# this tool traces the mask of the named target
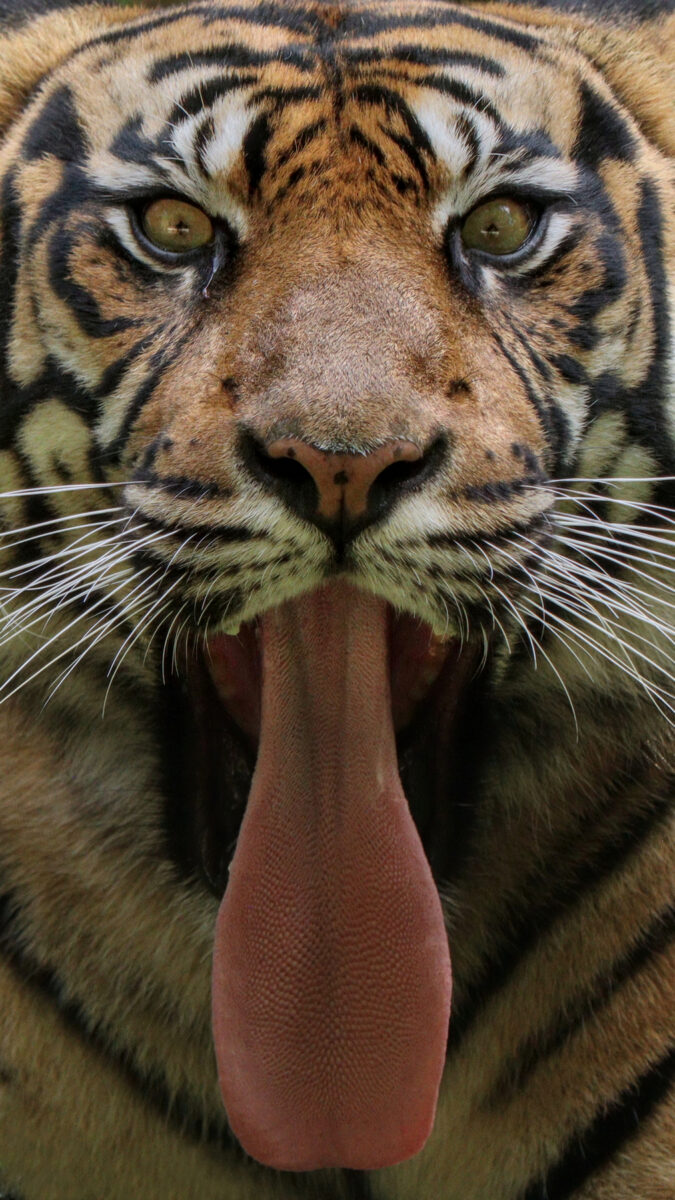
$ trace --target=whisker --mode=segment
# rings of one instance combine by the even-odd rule
[[[666,534],[660,535],[645,527],[627,523],[613,523],[600,520],[594,516],[591,521],[576,514],[553,512],[552,516],[556,525],[562,525],[578,534],[600,542],[608,542],[633,547],[633,542],[628,538],[667,547],[668,551],[649,550],[650,553],[662,555],[667,558],[671,558],[674,548],[673,537]]]
[[[25,533],[32,534],[28,538],[20,539],[15,543],[10,543],[9,548],[30,541],[43,539],[53,536],[57,536],[71,531],[70,527],[64,530],[56,530],[51,532],[35,533],[35,531],[50,526],[62,525],[66,522],[76,520],[84,520],[89,517],[101,517],[111,513],[124,511],[124,506],[113,506],[109,507],[82,511],[77,513],[71,513],[39,522],[35,522],[22,526],[5,529],[0,529],[0,540]],[[124,517],[118,519],[124,521]]]
[[[622,660],[612,653],[604,646],[584,631],[564,620],[555,607],[549,611],[549,619],[566,630],[573,639],[582,644],[590,651],[591,656],[598,655],[612,664],[621,672],[631,678],[637,683],[649,694],[652,699],[657,696],[662,703],[666,703],[671,694],[659,685],[648,680],[630,663],[630,659]],[[574,614],[581,619],[586,621],[594,627],[591,619],[586,617],[577,610]],[[675,712],[671,705],[666,704],[670,711]]]
[[[131,596],[125,598],[118,611],[98,622],[91,630],[92,640],[75,660],[59,677],[47,697],[48,702],[55,693],[85,657],[89,653],[108,636],[112,634],[118,628],[122,628],[130,618],[131,614],[142,602],[144,598],[152,589],[152,582],[141,591],[140,595],[130,604]],[[134,592],[147,583],[147,579],[140,582]]]
[[[569,581],[575,595],[581,590],[585,596],[610,608],[611,612],[617,611],[652,626],[665,636],[672,636],[673,628],[670,623],[660,619],[641,604],[639,598],[643,597],[655,603],[655,598],[652,594],[623,581],[617,581],[611,576],[590,568],[583,564],[581,570],[574,570],[574,561],[547,549],[546,556],[557,573],[557,578],[553,581],[547,575],[547,583],[559,584],[561,576]],[[675,607],[671,602],[663,600],[659,603],[671,608]],[[598,588],[606,588],[607,594]]]
[[[146,656],[151,641],[160,623],[164,612],[171,607],[172,599],[169,594],[177,585],[177,581],[174,581],[163,595],[157,598],[140,621],[131,640],[127,639],[116,655],[108,670],[109,679],[102,706],[102,716],[104,716],[107,703],[115,678],[124,660],[140,637],[152,625],[153,613],[155,617],[155,630],[151,633],[146,652]]]
[[[592,589],[574,574],[565,572],[562,566],[558,565],[555,580],[546,575],[545,586],[549,597],[564,603],[568,611],[573,611],[583,620],[593,625],[600,623],[610,638],[626,649],[626,644],[617,631],[628,634],[633,641],[629,649],[660,672],[667,673],[666,667],[656,662],[635,644],[635,639],[644,643],[653,650],[661,650],[658,646],[642,633],[614,618],[615,611],[653,626],[659,634],[665,638],[673,635],[671,627],[658,622],[640,608],[621,603],[614,597],[607,597]],[[597,602],[608,609],[610,616],[597,610]],[[675,660],[663,650],[664,662],[670,662]]]
[[[111,487],[127,487],[133,485],[134,479],[124,481],[102,481],[87,483],[44,485],[21,489],[0,492],[0,500],[35,496],[37,495],[60,494],[70,492],[89,490],[96,490]]]
[[[10,578],[33,572],[38,568],[63,561],[71,561],[82,557],[94,550],[99,550],[108,545],[120,544],[118,535],[107,538],[96,537],[92,542],[87,543],[86,539],[93,534],[109,528],[125,519],[119,517],[114,521],[102,523],[96,526],[84,526],[86,532],[56,551],[2,571],[0,577]],[[40,585],[53,574],[56,568],[52,568],[41,576]],[[133,528],[133,532],[148,526],[140,525]]]

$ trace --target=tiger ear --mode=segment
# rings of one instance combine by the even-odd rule
[[[111,24],[128,20],[145,11],[146,5],[135,0],[133,8],[114,0],[0,0],[0,129],[4,128],[20,112],[33,87],[81,44],[109,28]]]

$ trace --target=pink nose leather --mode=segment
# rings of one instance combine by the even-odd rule
[[[277,439],[266,447],[266,454],[272,459],[288,458],[300,464],[312,478],[318,491],[318,515],[330,519],[341,513],[353,519],[360,517],[366,512],[369,493],[373,484],[387,468],[398,462],[416,462],[422,457],[422,451],[413,443],[403,440],[391,440],[368,454],[331,454],[295,437]]]

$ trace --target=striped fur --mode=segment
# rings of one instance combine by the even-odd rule
[[[667,277],[672,255],[672,21],[657,3],[522,5],[395,0],[341,5],[207,0],[164,8],[0,2],[0,218],[0,739],[0,1177],[15,1200],[285,1200],[667,1200],[675,1195],[673,1110],[666,1099],[673,1066],[672,557],[673,398]],[[210,943],[228,858],[205,863],[193,810],[184,663],[208,630],[233,630],[271,605],[318,584],[335,564],[331,541],[256,477],[250,440],[290,430],[336,451],[368,451],[392,436],[439,446],[437,467],[349,547],[351,578],[444,633],[468,629],[485,642],[482,669],[470,686],[440,805],[423,767],[434,756],[435,729],[414,730],[403,777],[446,910],[455,982],[447,1066],[433,1135],[418,1157],[385,1171],[277,1174],[248,1160],[228,1131],[216,1081],[210,1026]],[[219,220],[219,259],[178,264],[155,258],[134,232],[133,207],[166,191],[191,198]],[[458,221],[486,195],[526,195],[545,213],[531,249],[501,267],[461,253]],[[219,847],[232,847],[251,775],[246,750],[228,741]]]

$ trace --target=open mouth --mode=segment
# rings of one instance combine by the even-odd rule
[[[213,1034],[223,1099],[232,1129],[253,1158],[280,1169],[307,1170],[333,1166],[373,1169],[403,1160],[420,1150],[432,1127],[444,1059],[450,1003],[450,960],[443,916],[429,861],[448,833],[453,753],[463,705],[478,664],[479,647],[436,638],[427,626],[340,580],[267,612],[234,636],[216,635],[187,674],[194,770],[191,840],[199,868],[221,900],[214,941]]]
[[[394,729],[398,734],[408,726],[420,704],[424,701],[448,660],[455,666],[460,656],[459,639],[442,639],[434,634],[430,627],[410,616],[396,613],[388,605],[386,610],[390,697]],[[237,635],[215,635],[207,644],[206,666],[221,703],[239,728],[257,749],[260,735],[261,705],[261,620],[242,624]]]

